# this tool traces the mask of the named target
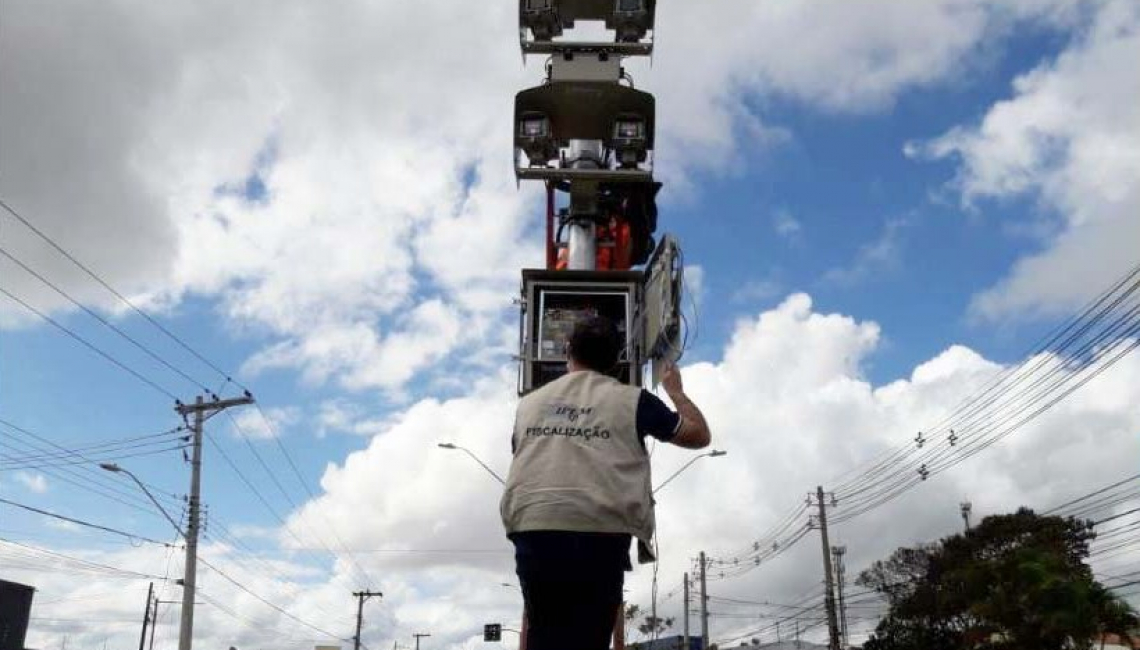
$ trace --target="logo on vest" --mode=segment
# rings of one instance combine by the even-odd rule
[[[600,426],[582,426],[580,420],[593,413],[593,407],[585,407],[562,403],[547,404],[544,425],[525,428],[525,437],[545,437],[560,436],[568,438],[577,437],[589,440],[596,438],[607,440],[612,436],[610,431]],[[559,421],[567,423],[566,425],[558,425]]]

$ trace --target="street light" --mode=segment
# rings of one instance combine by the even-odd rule
[[[450,443],[438,443],[438,447],[451,450],[460,450],[464,452],[474,460],[501,484],[506,485],[505,481],[493,470],[468,449],[467,448]]]
[[[713,449],[706,453],[698,455],[693,458],[653,489],[653,493],[655,494],[673,480],[686,469],[698,460],[704,457],[718,457],[726,455],[727,451],[717,450]]]
[[[131,478],[146,495],[156,507],[172,525],[181,537],[185,539],[187,535],[156,499],[141,481],[131,472],[113,463],[102,463],[98,466],[106,471],[125,474]]]

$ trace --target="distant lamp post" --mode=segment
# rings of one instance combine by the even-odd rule
[[[499,475],[467,448],[450,443],[438,443],[438,447],[443,449],[463,451],[482,467],[501,484],[505,485],[505,481]]]
[[[155,506],[171,524],[179,534],[185,539],[187,535],[157,500],[142,482],[131,472],[113,463],[100,463],[100,468],[110,472],[124,474],[131,478],[151,501]]]
[[[656,487],[653,490],[654,495],[694,463],[702,458],[707,457],[713,458],[727,455],[726,451],[713,449],[706,453],[698,455],[693,458],[676,471]]]

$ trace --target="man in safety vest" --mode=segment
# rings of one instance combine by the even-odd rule
[[[695,450],[709,445],[710,433],[703,414],[684,393],[681,374],[675,366],[665,372],[662,383],[677,413],[648,391],[624,384],[609,375],[617,366],[624,345],[612,321],[595,315],[576,324],[568,341],[568,373],[522,398],[517,411],[512,443],[514,455],[501,505],[504,527],[516,550],[516,568],[525,601],[524,646],[527,650],[603,650],[608,648],[623,590],[624,571],[632,569],[629,558],[631,538],[637,538],[643,561],[654,559],[648,552],[654,532],[654,506],[645,436]]]

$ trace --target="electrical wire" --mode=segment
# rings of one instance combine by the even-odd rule
[[[179,400],[172,392],[112,356],[41,311],[33,307],[4,288],[0,286],[0,292],[60,331],[134,377],[141,382],[174,401]]]
[[[129,539],[142,541],[163,546],[171,546],[170,544],[152,539],[144,536],[127,532],[117,529],[69,517],[5,499],[0,497],[0,503],[59,520],[94,529],[122,536]]]
[[[268,600],[259,594],[253,591],[204,558],[200,556],[199,561],[237,588],[248,594],[279,613],[300,624],[319,633],[325,637],[345,641],[350,641],[318,627],[300,618],[276,604]]]
[[[209,388],[137,340],[96,312],[79,301],[8,251],[0,246],[0,254],[12,261],[29,274],[64,298],[144,353],[187,381],[206,392],[210,392]]]
[[[133,302],[114,288],[106,281],[33,224],[0,197],[0,206],[30,230],[99,284],[135,313],[139,315],[186,351],[212,370],[240,388],[247,390],[245,386],[236,381],[227,373],[139,307]]]

